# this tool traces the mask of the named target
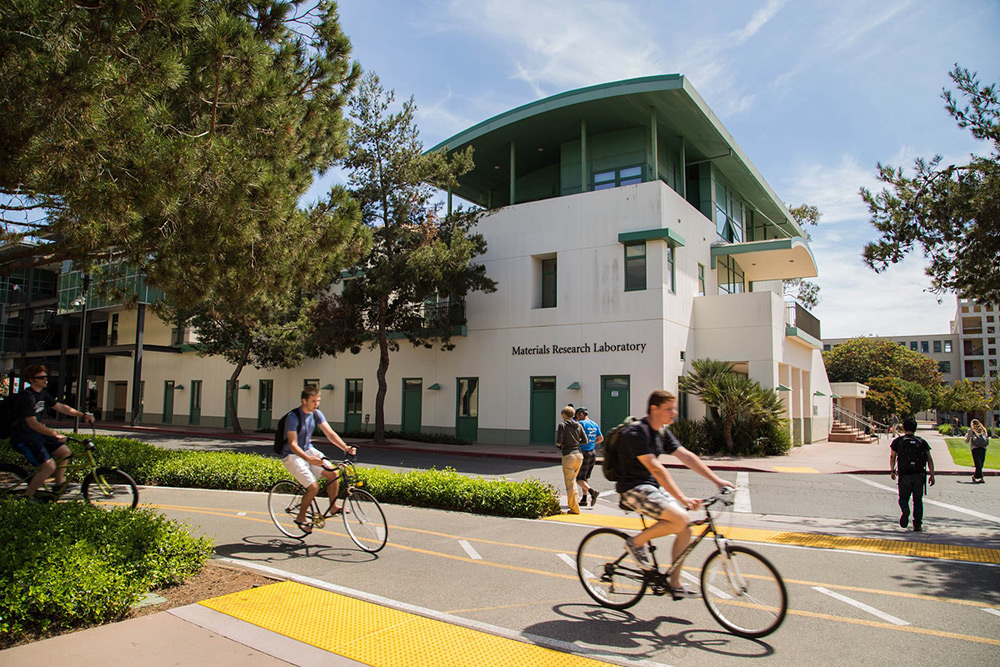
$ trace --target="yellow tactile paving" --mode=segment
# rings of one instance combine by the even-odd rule
[[[777,472],[790,473],[819,474],[819,471],[813,468],[807,467],[786,467],[772,466],[772,469]]]
[[[735,527],[719,527],[725,536],[736,541],[771,543],[823,548],[883,553],[930,558],[936,558],[996,564],[1000,564],[1000,550],[996,549],[896,540],[877,539]],[[635,516],[579,515],[564,514],[548,517],[544,520],[596,526],[620,528],[626,530],[642,530],[641,520]]]
[[[536,664],[571,667],[610,664],[598,660],[553,650],[432,619],[290,581],[286,581],[204,601],[200,604],[238,619],[325,650],[374,667],[412,664],[441,666],[464,665],[507,667],[513,665]]]

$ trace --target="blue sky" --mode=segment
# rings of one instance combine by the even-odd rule
[[[985,83],[1000,81],[1000,4],[997,0],[753,1],[423,0],[340,0],[341,23],[353,42],[354,57],[401,98],[413,96],[419,109],[417,121],[427,148],[467,127],[506,110],[566,90],[626,78],[676,72],[685,75],[727,127],[779,196],[788,204],[811,203],[824,214],[811,244],[820,268],[821,304],[813,311],[822,321],[824,337],[945,333],[955,312],[955,297],[930,294],[920,252],[883,274],[876,274],[860,263],[861,246],[875,234],[857,190],[875,187],[876,162],[911,167],[914,158],[939,154],[958,164],[972,153],[985,154],[989,149],[958,128],[942,106],[941,91],[955,62],[977,72]],[[316,192],[338,176],[330,174],[312,189]]]

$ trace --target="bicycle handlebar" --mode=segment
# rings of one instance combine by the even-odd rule
[[[727,506],[733,505],[735,501],[735,489],[728,487],[723,487],[713,495],[703,499],[702,504],[703,508],[708,508],[716,503],[720,502]]]

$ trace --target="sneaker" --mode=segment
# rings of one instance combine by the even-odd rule
[[[700,598],[701,596],[699,591],[682,584],[680,587],[671,587],[670,592],[673,600],[676,601],[688,598]]]
[[[588,503],[588,495],[584,493],[581,493],[581,496],[579,500],[579,505],[582,507],[586,507]]]
[[[903,528],[907,527],[909,520],[909,513],[904,513],[906,514],[902,514],[899,520],[899,526]]]
[[[589,492],[591,496],[592,500],[591,504],[592,506],[596,506],[597,501],[599,497],[599,493],[595,490],[591,488]]]
[[[626,539],[626,546],[633,557],[637,562],[642,570],[652,570],[653,566],[651,562],[648,547],[648,545],[636,546],[634,543],[632,537]]]
[[[913,531],[916,532],[922,532],[922,525],[919,523],[914,522],[913,527]]]

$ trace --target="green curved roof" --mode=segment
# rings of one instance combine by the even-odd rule
[[[430,150],[459,150],[472,145],[476,165],[473,171],[461,178],[455,193],[470,201],[484,203],[488,191],[506,192],[509,184],[510,142],[516,145],[516,170],[518,177],[559,161],[561,145],[580,139],[581,120],[585,120],[588,137],[628,128],[648,127],[655,108],[659,137],[668,141],[683,135],[687,164],[712,159],[715,166],[757,209],[773,222],[780,224],[792,235],[804,236],[788,211],[725,127],[682,74],[667,74],[606,83],[565,92],[520,106],[481,122],[441,142]]]

